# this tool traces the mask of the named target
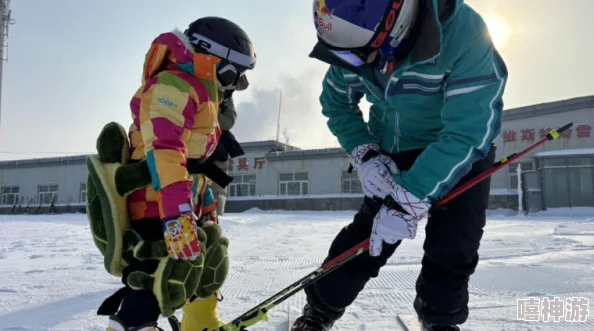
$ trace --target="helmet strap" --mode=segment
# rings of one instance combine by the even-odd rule
[[[382,74],[386,74],[390,75],[394,72],[395,66],[396,68],[395,61],[392,59],[385,61],[380,71]]]

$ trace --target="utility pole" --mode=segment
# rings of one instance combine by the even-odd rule
[[[8,38],[8,26],[16,23],[11,18],[10,4],[10,0],[0,0],[0,117],[1,119],[2,96],[2,84],[3,70],[2,72],[4,62],[7,61],[7,56],[5,59],[5,49],[7,49],[6,41]]]

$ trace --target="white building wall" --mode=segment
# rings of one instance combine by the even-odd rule
[[[346,157],[333,157],[331,158],[324,158],[314,159],[314,158],[299,160],[276,160],[269,163],[270,173],[269,179],[271,182],[268,187],[271,189],[268,194],[278,194],[278,177],[280,173],[293,172],[308,172],[308,177],[309,195],[336,194],[341,194],[341,179],[342,171],[348,169],[349,161]]]
[[[534,154],[544,151],[589,148],[594,147],[594,108],[587,108],[578,110],[548,114],[526,118],[508,120],[504,122],[500,134],[496,140],[497,148],[497,159],[525,149],[534,143],[541,139],[540,132],[540,128],[549,128],[556,129],[570,122],[575,123],[566,137],[561,137],[554,141],[547,142],[522,158],[520,161],[526,161],[530,160],[534,163]],[[493,176],[492,181],[492,188],[501,189],[510,189],[509,182],[510,168],[505,168]],[[522,130],[534,130],[534,139],[530,140],[522,139]],[[591,129],[589,137],[582,137],[586,131],[583,129],[589,126]],[[513,136],[513,132],[515,132],[515,141],[511,141]],[[578,127],[581,133],[578,135]]]
[[[562,137],[555,141],[548,142],[544,145],[538,148],[526,156],[532,156],[534,153],[551,150],[585,148],[594,147],[594,132],[591,132],[590,137],[578,137],[577,131],[577,127],[581,125],[587,125],[594,126],[594,108],[590,108],[575,111],[550,114],[534,117],[505,121],[501,133],[497,139],[497,143],[500,147],[498,155],[502,156],[527,148],[533,143],[541,139],[539,133],[539,129],[549,127],[555,129],[570,122],[574,122],[574,124],[569,138]],[[522,129],[531,129],[535,130],[535,136],[534,141],[522,140]],[[503,140],[506,130],[513,130],[516,134],[517,140],[513,142]]]
[[[19,196],[24,199],[23,205],[26,205],[30,199],[35,199],[38,195],[38,185],[53,184],[58,184],[58,198],[56,203],[61,204],[75,204],[79,203],[80,198],[80,187],[81,183],[86,183],[87,173],[84,163],[76,163],[78,164],[47,165],[36,167],[22,167],[6,169],[0,169],[0,186],[11,185],[19,185]],[[38,203],[36,199],[34,203]]]

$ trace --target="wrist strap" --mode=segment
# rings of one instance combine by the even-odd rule
[[[368,161],[370,159],[379,155],[381,154],[378,151],[374,150],[370,150],[366,152],[366,154],[362,157],[361,161],[364,163]],[[354,167],[351,162],[347,171],[348,173],[352,173]]]

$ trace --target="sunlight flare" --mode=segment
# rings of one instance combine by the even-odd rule
[[[497,14],[493,13],[489,13],[482,16],[489,30],[491,37],[496,48],[500,50],[505,47],[509,40],[512,34],[512,29],[510,24],[501,16]]]

